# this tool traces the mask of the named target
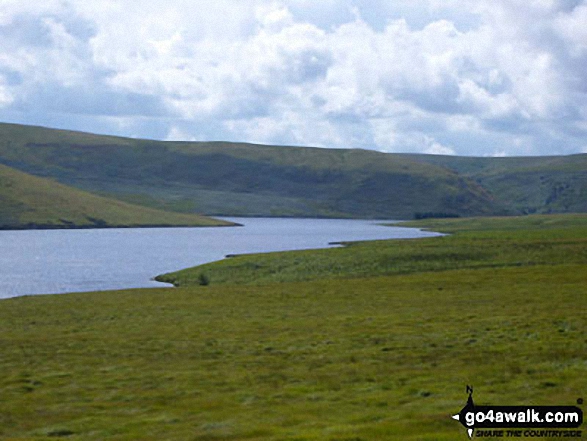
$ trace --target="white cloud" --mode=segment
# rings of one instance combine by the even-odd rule
[[[445,146],[438,142],[434,139],[429,137],[425,137],[425,142],[427,146],[423,152],[427,154],[442,155],[455,155],[456,152],[452,148]]]
[[[509,156],[506,152],[505,150],[497,150],[492,153],[484,155],[484,156],[489,157],[505,157]]]
[[[14,99],[10,92],[8,87],[4,84],[4,82],[0,80],[0,108],[5,107],[11,104],[14,100]]]
[[[263,5],[261,5],[256,8],[256,20],[262,28],[271,30],[278,31],[294,23],[293,17],[288,8],[276,2]]]
[[[584,4],[579,6],[567,13],[559,13],[555,20],[554,25],[555,30],[560,33],[569,44],[569,49],[573,56],[582,56],[587,50],[587,5]]]
[[[226,128],[234,133],[238,133],[250,142],[257,143],[265,143],[322,147],[344,146],[346,140],[340,134],[336,125],[330,122],[317,119],[311,116],[285,110],[276,116],[260,117],[249,119],[232,120],[225,123]]]
[[[427,0],[388,2],[382,0],[270,1],[202,0],[144,1],[139,8],[129,0],[62,1],[50,0],[38,5],[14,0],[4,0],[0,7],[0,119],[17,116],[21,122],[61,121],[62,127],[84,115],[100,115],[100,130],[109,118],[128,121],[124,125],[112,124],[111,132],[167,139],[212,137],[216,139],[294,144],[373,148],[389,151],[413,151],[443,154],[495,154],[496,141],[505,155],[581,152],[587,136],[586,74],[587,50],[587,2],[571,0],[535,0],[524,2],[505,0],[447,1]]]
[[[507,93],[492,94],[486,89],[471,79],[465,79],[459,83],[459,96],[457,101],[465,106],[475,110],[480,117],[491,118],[499,118],[511,116],[515,113],[520,111],[518,102],[515,97]]]
[[[380,150],[388,152],[401,151],[404,144],[397,122],[390,118],[370,119],[370,130],[373,135],[374,144],[379,147]]]
[[[167,141],[197,141],[198,139],[194,136],[180,128],[176,126],[172,126],[169,131],[165,139]]]

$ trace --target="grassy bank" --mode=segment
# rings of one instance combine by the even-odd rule
[[[205,267],[211,285],[199,287],[197,279],[179,288],[16,298],[0,302],[0,438],[12,440],[50,440],[62,437],[71,440],[381,440],[466,440],[464,429],[449,417],[465,405],[465,384],[474,384],[477,404],[573,405],[587,391],[587,314],[583,307],[587,290],[585,216],[556,217],[483,220],[451,220],[449,224],[431,225],[457,233],[441,238],[359,244],[342,249],[239,257]],[[317,269],[312,276],[295,277],[288,267],[296,262],[294,257]],[[272,265],[273,278],[262,268]],[[224,265],[238,265],[234,272]],[[407,266],[396,263],[407,258]]]
[[[128,203],[103,197],[60,184],[52,180],[37,177],[0,164],[0,229],[48,229],[126,227],[225,226],[234,224],[200,215],[169,212]]]
[[[158,280],[181,286],[192,286],[200,284],[200,278],[203,274],[214,284],[259,284],[279,282],[295,282],[315,280],[347,279],[462,269],[499,268],[540,265],[587,264],[587,215],[509,217],[460,219],[434,219],[408,222],[401,225],[433,229],[440,232],[458,234],[435,238],[347,243],[345,248],[246,255],[159,276]]]

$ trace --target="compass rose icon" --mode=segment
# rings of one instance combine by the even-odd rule
[[[452,416],[453,419],[460,422],[467,430],[468,435],[471,440],[474,432],[474,428],[469,427],[466,423],[466,419],[465,415],[468,413],[473,412],[475,407],[472,396],[473,392],[473,386],[466,385],[466,390],[468,394],[468,399],[466,405],[462,408],[460,412]]]

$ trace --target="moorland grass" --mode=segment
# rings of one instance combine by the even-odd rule
[[[556,265],[564,263],[587,264],[587,214],[555,216],[541,215],[522,217],[472,218],[468,219],[431,219],[424,221],[413,221],[401,224],[414,227],[427,227],[436,231],[459,234],[435,238],[347,243],[344,248],[243,255],[217,262],[158,276],[157,280],[180,286],[195,286],[203,274],[214,284],[255,284],[333,279],[344,279],[472,268],[496,268],[535,265]]]
[[[8,440],[225,440],[466,440],[464,429],[449,417],[465,405],[465,385],[473,384],[477,404],[573,405],[587,390],[587,314],[583,306],[587,292],[584,218],[548,217],[559,226],[514,227],[535,219],[509,219],[500,231],[489,219],[481,231],[466,231],[443,238],[388,242],[403,247],[402,256],[426,256],[448,262],[430,268],[414,259],[408,271],[351,271],[346,278],[318,276],[306,281],[270,280],[243,283],[217,282],[209,265],[210,285],[168,289],[156,289],[17,298],[0,302],[0,438]],[[382,255],[382,242],[304,254],[305,259],[330,254],[331,266],[346,265],[342,252],[353,253],[356,261],[372,255]],[[468,242],[473,264],[456,266],[448,256],[462,252]],[[285,255],[277,252],[278,267],[287,273]],[[482,247],[491,256],[477,259],[474,254]],[[461,220],[465,231],[475,221]],[[557,261],[542,262],[543,253]],[[535,257],[523,259],[525,250]]]
[[[212,226],[235,225],[229,222],[193,214],[185,214],[165,211],[127,203],[117,200],[103,197],[60,184],[52,180],[37,177],[0,164],[0,229],[102,228],[106,227],[193,226]]]
[[[50,177],[64,184],[136,204],[145,204],[155,208],[212,214],[256,216],[347,217],[411,219],[416,211],[448,212],[464,215],[512,212],[472,179],[464,178],[445,167],[413,160],[405,156],[358,149],[332,149],[274,146],[227,142],[169,142],[113,137],[28,126],[0,123],[0,162],[31,174]]]
[[[587,154],[545,157],[478,158],[421,154],[382,153],[369,150],[309,148],[259,145],[229,142],[177,142],[124,138],[12,124],[0,124],[0,162],[38,176],[48,177],[83,190],[158,209],[221,215],[324,217],[355,217],[397,219],[412,219],[416,213],[430,212],[464,216],[502,214],[587,212]]]

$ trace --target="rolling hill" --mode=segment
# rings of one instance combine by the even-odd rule
[[[125,138],[10,124],[0,124],[0,163],[40,177],[50,178],[66,185],[126,202],[169,211],[215,215],[341,217],[410,219],[419,213],[454,216],[503,215],[509,214],[587,211],[587,155],[540,158],[477,158],[383,153],[369,150],[273,146],[223,142],[168,142]]]
[[[424,163],[400,156],[361,150],[282,147],[220,142],[166,142],[121,138],[25,126],[2,124],[0,128],[0,162],[28,173],[57,180],[61,183],[129,202],[167,210],[215,215],[328,216],[351,217],[410,218],[418,211],[448,212],[460,215],[478,215],[508,212],[487,191],[475,182],[441,166]]]
[[[421,161],[424,163],[438,165],[451,169],[460,175],[474,180],[480,185],[496,196],[511,209],[520,214],[587,212],[587,153],[566,156],[491,158],[455,157],[426,155],[409,155],[410,159]]]
[[[0,229],[65,228],[141,227],[152,226],[211,226],[230,225],[230,223],[201,216],[166,212],[150,208],[132,205],[127,203],[98,196],[57,183],[50,180],[30,175],[0,164]]]

